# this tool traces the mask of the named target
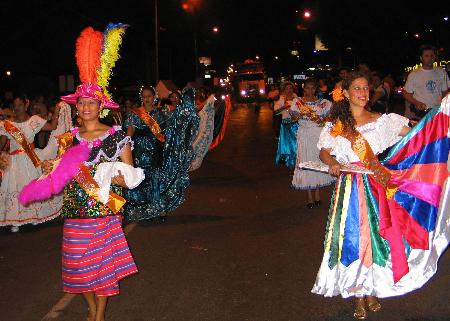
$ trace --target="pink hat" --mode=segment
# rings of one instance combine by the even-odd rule
[[[96,84],[82,83],[77,88],[75,93],[70,95],[62,96],[61,99],[67,103],[72,104],[76,104],[77,100],[81,97],[85,98],[89,98],[100,101],[102,107],[107,108],[114,109],[119,108],[119,104],[110,99],[104,94],[103,90],[100,86]]]
[[[128,25],[120,23],[110,23],[103,33],[95,30],[91,27],[85,28],[77,39],[76,44],[76,51],[75,55],[80,77],[81,83],[77,88],[75,93],[61,97],[62,100],[70,104],[76,104],[79,97],[90,98],[99,101],[104,108],[119,108],[119,105],[111,99],[111,95],[108,91],[108,85],[112,70],[118,58],[120,57],[118,51],[121,44],[123,35]]]

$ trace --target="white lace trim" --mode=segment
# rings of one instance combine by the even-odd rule
[[[88,166],[91,166],[98,163],[102,157],[107,161],[109,162],[113,161],[117,161],[121,153],[124,146],[128,144],[132,145],[131,146],[132,151],[134,147],[134,143],[132,140],[130,136],[126,136],[126,137],[116,144],[116,150],[115,154],[111,157],[108,157],[105,152],[101,149],[99,151],[96,157],[93,161],[87,161],[84,163]]]
[[[391,113],[393,114],[384,114],[375,121],[355,128],[357,129],[369,143],[375,154],[378,154],[382,152],[393,145],[401,139],[400,133],[404,126],[407,126],[409,120],[406,118],[397,114]],[[317,146],[319,149],[324,148],[331,148],[331,154],[335,156],[340,163],[347,163],[357,161],[359,160],[358,156],[352,150],[350,141],[341,136],[333,137],[331,136],[330,131],[332,127],[331,123],[327,122],[320,135]]]
[[[111,135],[110,131],[109,130],[104,133],[104,134],[99,137],[98,137],[91,141],[81,137],[79,133],[79,131],[77,131],[75,136],[79,142],[86,142],[88,143],[88,147],[92,149],[94,147],[93,142],[99,140],[103,141],[104,140]],[[113,134],[118,131],[122,130],[122,127],[119,125],[114,125],[113,128],[114,129],[114,133]],[[71,128],[71,132],[73,129],[74,128]]]

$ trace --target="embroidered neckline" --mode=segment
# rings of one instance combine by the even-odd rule
[[[108,137],[114,134],[118,131],[122,129],[121,126],[119,126],[115,125],[109,129],[102,135],[91,141],[84,138],[80,135],[78,127],[74,127],[70,129],[70,132],[72,136],[76,137],[79,142],[83,145],[87,145],[90,149],[101,146],[102,142]]]
[[[126,144],[130,144],[133,151],[134,143],[129,136],[125,136],[122,140],[116,143],[116,150],[113,156],[112,157],[108,157],[108,156],[101,148],[94,160],[90,161],[85,161],[86,166],[91,166],[95,164],[99,163],[100,160],[103,159],[109,162],[113,161],[117,161],[121,153],[123,148]]]

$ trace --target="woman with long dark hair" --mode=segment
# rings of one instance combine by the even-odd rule
[[[438,259],[449,243],[448,224],[450,213],[438,210],[442,187],[448,175],[447,162],[450,143],[448,136],[450,101],[446,98],[440,108],[436,108],[412,129],[408,127],[408,119],[400,115],[372,113],[366,109],[369,98],[369,84],[365,74],[351,73],[342,83],[342,89],[338,89],[332,94],[335,101],[329,116],[330,121],[325,124],[319,139],[320,159],[329,166],[329,173],[338,178],[331,202],[325,237],[323,259],[312,292],[326,296],[356,297],[354,317],[358,319],[366,319],[368,311],[375,312],[381,310],[380,298],[402,295],[422,287],[436,272]],[[361,167],[366,173],[348,172],[348,163]],[[380,161],[377,156],[390,147],[387,155]]]

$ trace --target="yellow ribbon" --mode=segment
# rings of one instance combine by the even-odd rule
[[[15,127],[13,123],[5,119],[4,123],[4,127],[5,129],[14,139],[21,147],[26,154],[30,159],[35,167],[39,167],[41,163],[41,162],[34,150],[34,145],[28,143],[24,134],[16,127]]]
[[[158,124],[155,119],[148,114],[143,107],[138,107],[140,108],[133,109],[133,111],[150,129],[152,133],[159,141],[164,142],[165,142],[165,137],[162,133],[160,126]]]

